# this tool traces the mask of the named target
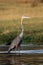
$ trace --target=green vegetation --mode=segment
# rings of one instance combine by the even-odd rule
[[[22,15],[29,16],[31,17],[31,19],[25,19],[23,20],[23,25],[24,25],[24,37],[23,37],[23,43],[37,43],[37,44],[43,43],[43,3],[39,3],[37,6],[34,7],[31,6],[34,5],[34,3],[36,0],[33,3],[33,0],[31,0],[31,1],[29,0],[28,1],[30,1],[30,3],[28,2],[28,3],[24,2],[24,0],[23,0],[23,2],[21,3],[21,1],[20,0],[18,0],[18,2],[16,0],[0,0],[0,44],[3,44],[3,43],[5,44],[13,40],[16,36],[20,34],[21,31],[21,25],[20,24],[21,17]],[[37,4],[38,0],[37,1],[36,4]],[[27,0],[26,0],[27,1]],[[19,1],[20,1],[20,2]]]
[[[23,22],[24,28],[24,32],[23,43],[37,43],[38,44],[43,43],[43,18],[33,18],[29,19],[24,19]],[[21,28],[20,19],[16,19],[14,20],[0,20],[0,44],[5,43],[7,43],[13,40],[16,36],[20,34],[21,30]]]

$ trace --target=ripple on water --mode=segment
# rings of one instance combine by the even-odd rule
[[[43,54],[39,55],[35,54],[36,55],[21,55],[23,56],[15,55],[4,55],[6,54],[0,56],[0,65],[43,65]]]

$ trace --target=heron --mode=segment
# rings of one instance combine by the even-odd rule
[[[16,48],[17,50],[20,46],[20,45],[22,42],[24,32],[23,23],[23,19],[28,18],[29,18],[31,17],[23,16],[21,18],[21,31],[19,35],[14,39],[13,40],[9,46],[8,51],[8,53],[12,50]]]

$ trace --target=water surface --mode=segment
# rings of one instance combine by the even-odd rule
[[[37,45],[35,46],[30,45],[29,47],[28,45],[27,46],[25,45],[25,46],[21,46],[21,49],[20,50],[22,50],[22,53],[24,53],[24,51],[27,53],[23,54],[20,55],[20,54],[17,55],[16,53],[15,54],[0,54],[0,65],[43,65],[43,46],[41,45],[41,46],[37,46]],[[6,46],[0,46],[0,52],[4,51],[4,52],[8,50],[8,46],[6,47]],[[25,51],[26,49],[27,51]],[[13,50],[14,51],[14,50]],[[24,50],[24,51],[23,50]]]
[[[39,54],[27,55],[13,55],[9,54],[11,55],[7,54],[1,54],[0,57],[0,65],[43,65],[43,54]]]

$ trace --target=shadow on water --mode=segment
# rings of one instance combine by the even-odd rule
[[[43,54],[39,55],[41,54],[37,55],[38,54],[32,55],[21,55],[23,56],[19,55],[21,56],[17,55],[7,55],[3,54],[5,55],[0,56],[0,65],[43,65]]]

